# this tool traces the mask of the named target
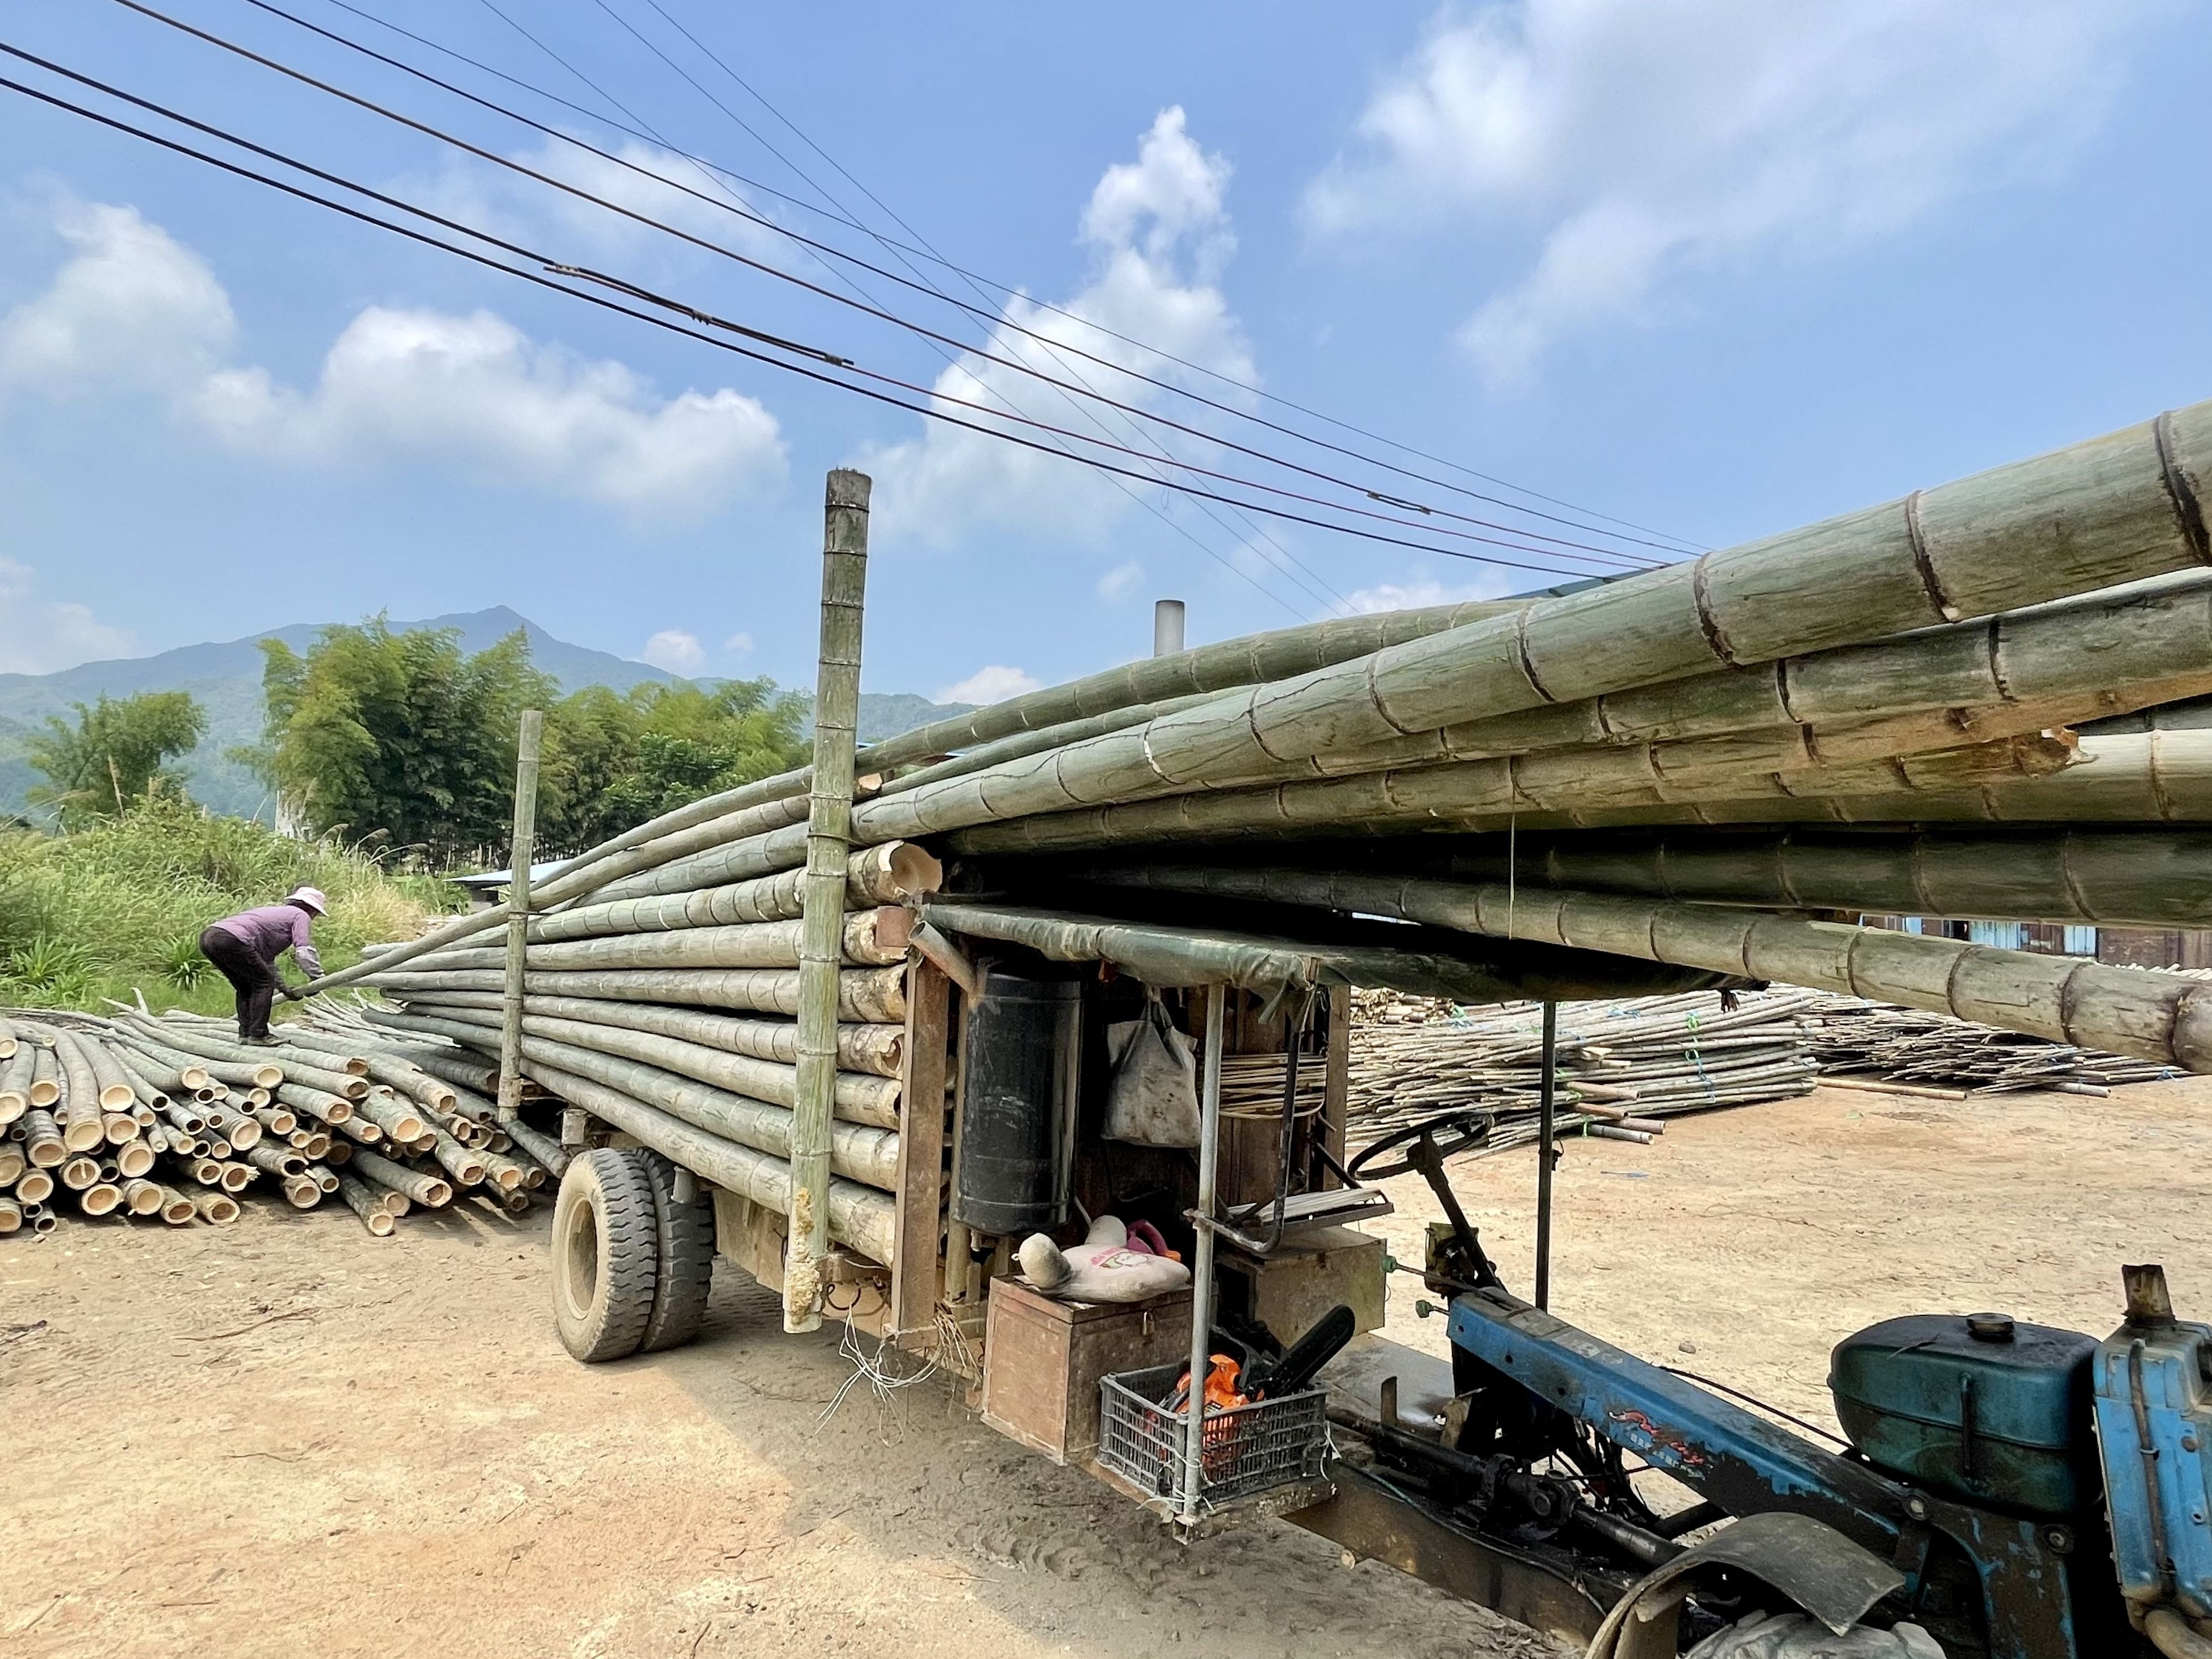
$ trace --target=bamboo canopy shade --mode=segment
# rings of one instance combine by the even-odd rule
[[[1510,850],[1495,835],[1451,845],[1419,860],[1428,872],[1457,880],[1523,881],[1540,886],[1770,908],[2154,927],[2212,927],[2212,830],[2054,829],[1979,834],[1966,831],[1835,830],[1818,829],[1520,835]]]
[[[2212,1071],[2212,983],[2073,957],[2046,956],[1781,915],[1504,884],[1271,869],[1233,870],[1145,866],[1100,877],[1111,884],[1161,891],[1203,893],[1389,916],[1496,937],[1607,952],[1891,1002],[2196,1071]]]

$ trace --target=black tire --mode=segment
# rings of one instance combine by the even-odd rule
[[[678,1170],[672,1161],[656,1152],[641,1149],[632,1154],[648,1177],[655,1204],[657,1231],[657,1279],[653,1305],[639,1351],[648,1353],[683,1346],[696,1339],[702,1325],[709,1296],[714,1259],[714,1221],[710,1197],[695,1180],[691,1199],[680,1202],[676,1193]]]
[[[653,1310],[659,1255],[657,1209],[651,1181],[633,1157],[617,1149],[599,1148],[580,1153],[572,1160],[561,1184],[552,1227],[552,1279],[556,1327],[563,1346],[580,1362],[599,1363],[625,1357],[636,1352]]]

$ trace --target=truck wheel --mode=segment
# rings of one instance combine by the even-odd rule
[[[642,1148],[633,1154],[648,1177],[655,1206],[657,1275],[653,1304],[639,1351],[650,1353],[682,1346],[696,1338],[707,1310],[714,1259],[714,1221],[710,1197],[695,1181],[691,1198],[680,1201],[676,1194],[678,1167],[659,1153]]]
[[[657,1274],[657,1212],[652,1182],[640,1165],[623,1151],[600,1147],[575,1156],[562,1181],[552,1226],[552,1277],[556,1327],[563,1346],[579,1361],[599,1364],[635,1352],[653,1310]]]

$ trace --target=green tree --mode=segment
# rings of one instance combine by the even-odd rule
[[[28,792],[32,801],[68,812],[112,815],[132,800],[166,790],[183,793],[183,779],[165,763],[194,748],[206,731],[206,714],[187,692],[144,692],[118,700],[101,696],[94,706],[75,703],[76,725],[50,716],[47,732],[30,739],[27,758],[49,781]]]
[[[264,738],[256,761],[292,811],[319,835],[341,830],[356,843],[380,837],[396,848],[416,848],[438,865],[506,843],[509,829],[514,747],[522,709],[551,706],[558,684],[532,665],[526,638],[520,629],[474,656],[462,652],[458,630],[414,629],[395,634],[380,615],[361,625],[326,628],[303,657],[276,639],[264,641]]]
[[[805,702],[764,678],[726,682],[712,690],[690,684],[644,684],[621,696],[600,686],[578,691],[549,709],[538,831],[548,850],[577,851],[690,800],[802,764],[808,750],[799,733]]]

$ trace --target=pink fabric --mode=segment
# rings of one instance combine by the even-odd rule
[[[301,969],[311,975],[319,975],[322,969],[312,943],[310,913],[297,905],[280,904],[261,907],[221,920],[211,925],[248,945],[265,962],[272,963],[287,950],[290,950]]]

